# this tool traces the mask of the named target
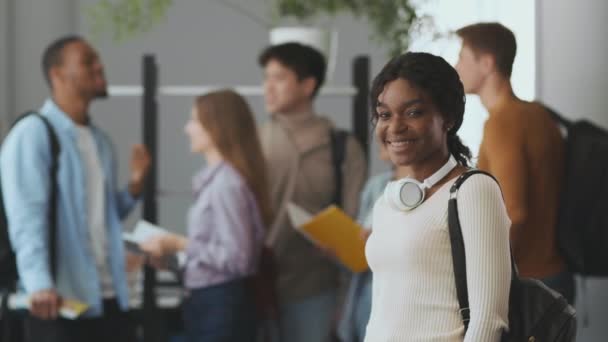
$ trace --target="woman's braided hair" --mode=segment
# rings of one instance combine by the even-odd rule
[[[389,61],[373,81],[370,94],[372,119],[373,124],[377,123],[378,115],[376,111],[378,97],[388,83],[399,78],[405,79],[420,89],[427,93],[446,121],[451,125],[447,133],[448,150],[457,160],[461,165],[468,166],[471,156],[470,148],[463,144],[457,133],[463,121],[465,102],[464,88],[455,69],[441,57],[427,53],[415,52],[408,52]]]

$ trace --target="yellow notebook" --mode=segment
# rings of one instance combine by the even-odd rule
[[[338,259],[342,263],[352,271],[358,273],[368,269],[368,265],[365,257],[365,243],[361,236],[363,228],[339,208],[333,205],[313,216],[302,208],[292,203],[289,203],[287,209],[289,217],[294,227],[314,243],[320,246],[331,249],[335,252]]]

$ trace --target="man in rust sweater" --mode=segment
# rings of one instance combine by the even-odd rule
[[[516,43],[514,35],[509,29],[497,23],[480,23],[461,28],[456,32],[462,40],[462,46],[456,68],[464,85],[466,93],[478,95],[490,115],[485,125],[479,153],[478,167],[493,174],[498,180],[502,188],[509,216],[512,222],[510,235],[514,256],[521,275],[542,280],[545,284],[561,293],[572,303],[574,296],[574,282],[572,274],[567,271],[564,261],[558,251],[556,239],[556,222],[560,189],[564,166],[564,142],[558,127],[550,115],[540,104],[523,101],[514,94],[510,80],[513,62],[516,54]]]

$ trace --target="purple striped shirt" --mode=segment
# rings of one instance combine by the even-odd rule
[[[193,289],[214,285],[251,275],[256,271],[264,239],[265,229],[255,197],[243,178],[232,166],[224,161],[217,165],[204,167],[194,178],[193,185],[195,200],[189,211],[188,220],[188,243],[186,247],[185,284],[186,288]]]

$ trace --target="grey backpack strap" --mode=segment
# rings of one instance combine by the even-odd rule
[[[335,191],[333,199],[333,203],[339,206],[343,206],[343,178],[342,165],[345,159],[347,132],[343,130],[337,130],[331,129],[331,143],[332,161],[335,184]]]

